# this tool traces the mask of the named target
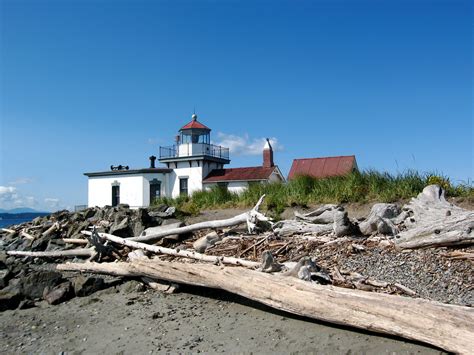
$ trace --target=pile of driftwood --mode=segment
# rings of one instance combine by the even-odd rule
[[[415,298],[392,295],[386,293],[401,293],[416,297],[416,293],[404,286],[367,278],[357,273],[337,269],[327,270],[319,266],[308,254],[316,248],[327,248],[342,243],[355,252],[363,250],[370,242],[390,248],[411,248],[469,244],[474,242],[474,213],[449,204],[445,199],[443,190],[434,185],[428,187],[416,198],[400,210],[396,205],[376,204],[367,219],[361,222],[351,220],[341,206],[327,205],[307,214],[296,213],[295,219],[274,223],[259,211],[263,196],[252,210],[229,219],[205,222],[174,228],[155,229],[150,233],[129,238],[99,231],[96,227],[82,231],[84,248],[42,252],[22,251],[7,251],[10,256],[37,257],[88,257],[89,261],[61,264],[57,265],[57,270],[86,272],[173,282],[222,289],[288,312],[321,320],[425,342],[456,353],[469,353],[474,347],[474,311],[468,307],[456,306]],[[191,235],[199,236],[177,248],[155,245],[170,235]],[[246,223],[246,233],[237,233],[237,227]],[[365,292],[374,290],[387,292]]]

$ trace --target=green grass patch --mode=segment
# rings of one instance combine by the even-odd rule
[[[271,213],[274,217],[278,217],[288,206],[306,206],[310,204],[329,203],[364,203],[376,201],[381,202],[393,202],[408,199],[415,196],[422,191],[425,186],[432,184],[437,184],[443,187],[446,191],[447,196],[456,197],[465,197],[474,202],[474,186],[469,183],[453,186],[448,178],[438,174],[421,174],[415,171],[410,171],[395,175],[370,170],[361,172],[355,172],[345,176],[317,179],[307,176],[301,176],[287,183],[251,184],[248,189],[239,195],[232,193],[221,187],[215,187],[207,191],[199,191],[194,193],[189,197],[180,197],[175,199],[165,198],[159,200],[155,203],[176,206],[179,210],[196,215],[201,209],[226,208],[239,207],[244,208],[253,206],[262,194],[266,195],[263,208]]]

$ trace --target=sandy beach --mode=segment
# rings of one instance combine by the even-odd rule
[[[32,353],[51,354],[98,354],[203,353],[297,353],[330,354],[438,354],[444,352],[424,345],[317,322],[274,310],[267,307],[227,293],[203,288],[185,287],[175,294],[166,294],[151,290],[145,290],[135,280],[107,289],[86,297],[78,297],[57,306],[51,306],[43,301],[35,308],[0,312],[0,351],[4,354]]]

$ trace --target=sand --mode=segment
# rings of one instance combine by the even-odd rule
[[[57,354],[140,354],[163,353],[253,353],[376,354],[440,354],[440,350],[398,339],[375,335],[350,329],[337,327],[284,313],[224,292],[200,288],[186,287],[175,294],[165,294],[154,290],[138,291],[134,281],[104,290],[87,297],[78,297],[57,306],[49,306],[43,300],[37,308],[0,312],[0,353],[5,354],[28,353]]]

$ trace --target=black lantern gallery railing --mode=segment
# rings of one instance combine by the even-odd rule
[[[211,144],[201,143],[203,144],[182,144],[179,146],[174,145],[165,147],[160,147],[160,159],[164,159],[184,157],[201,156],[209,156],[229,160],[229,148],[227,148]]]

